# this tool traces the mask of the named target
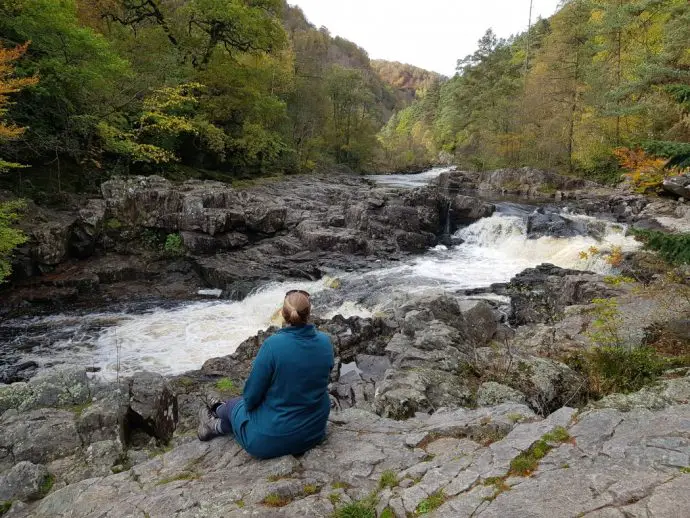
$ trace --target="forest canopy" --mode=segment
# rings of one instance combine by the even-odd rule
[[[376,133],[399,104],[393,88],[380,79],[371,67],[367,53],[355,44],[309,24],[300,9],[291,7],[281,0],[0,0],[0,46],[7,48],[28,44],[26,53],[16,63],[17,77],[41,77],[41,82],[14,95],[5,116],[11,126],[27,128],[21,140],[0,142],[0,155],[7,161],[32,166],[21,175],[3,176],[4,185],[29,195],[38,183],[46,190],[93,190],[107,175],[127,173],[156,173],[209,176],[220,179],[263,174],[306,172],[340,162],[358,170],[369,167],[377,144]]]
[[[499,38],[489,29],[481,40],[475,52],[458,61],[456,75],[447,82],[431,85],[421,99],[392,117],[380,134],[380,140],[391,169],[413,168],[438,161],[440,157],[466,168],[483,170],[503,167],[530,166],[586,175],[596,179],[615,181],[618,177],[618,156],[621,149],[631,149],[665,158],[669,166],[690,167],[690,6],[686,0],[570,0],[563,3],[559,12],[547,20],[540,20],[525,33],[506,39]]]
[[[472,170],[529,165],[606,180],[617,178],[621,156],[644,152],[641,162],[660,159],[670,166],[687,167],[690,163],[690,11],[687,0],[569,0],[549,20],[539,20],[527,32],[504,40],[488,30],[474,53],[459,60],[453,79],[401,63],[369,60],[367,53],[355,44],[310,24],[301,11],[282,0],[0,0],[0,48],[26,48],[14,66],[17,79],[40,78],[39,82],[14,93],[3,114],[8,127],[26,128],[21,138],[0,141],[0,156],[8,163],[30,166],[0,177],[1,186],[34,198],[37,192],[94,191],[103,179],[114,174],[163,174],[175,178],[200,177],[221,179],[324,170],[341,163],[356,171],[415,170],[437,163],[453,163]]]

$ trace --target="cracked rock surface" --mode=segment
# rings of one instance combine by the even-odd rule
[[[690,463],[690,405],[678,405],[655,411],[637,409],[626,413],[613,409],[595,409],[579,414],[573,409],[565,407],[542,420],[527,407],[513,402],[497,406],[436,412],[433,416],[415,417],[401,423],[356,408],[332,413],[326,441],[300,458],[290,456],[268,461],[254,461],[229,437],[202,443],[189,436],[172,450],[138,464],[121,473],[87,479],[58,489],[38,503],[12,510],[10,516],[58,517],[135,517],[331,516],[336,507],[376,492],[380,510],[388,507],[399,518],[416,512],[427,497],[442,490],[445,502],[429,516],[525,517],[628,516],[639,517],[680,517],[690,512],[690,475],[684,472]],[[529,477],[511,473],[511,461],[559,426],[567,430],[570,438],[555,444]],[[397,476],[398,486],[379,490],[381,474],[391,471]],[[266,504],[277,495],[284,506],[275,508]],[[498,489],[496,477],[505,482]]]

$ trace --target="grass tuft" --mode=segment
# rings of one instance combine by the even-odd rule
[[[269,507],[283,507],[287,505],[292,502],[292,498],[288,496],[282,496],[275,493],[271,493],[264,498],[262,502],[265,505]]]
[[[321,488],[318,486],[314,484],[306,484],[303,489],[303,493],[307,496],[313,495],[319,493]]]
[[[376,518],[376,512],[375,508],[376,504],[376,493],[372,493],[371,495],[361,500],[350,503],[336,510],[334,514],[334,518]]]
[[[38,491],[39,495],[39,499],[45,497],[51,490],[53,486],[55,481],[55,477],[50,473],[43,481],[40,486]]]
[[[534,472],[538,467],[539,461],[549,453],[553,448],[552,443],[560,444],[571,440],[571,436],[564,427],[556,427],[550,432],[545,434],[528,449],[520,454],[511,461],[509,474],[514,475],[527,476]]]
[[[234,382],[229,378],[225,377],[218,380],[215,385],[218,390],[225,393],[236,393],[237,389]]]
[[[569,433],[564,427],[558,426],[553,430],[542,437],[543,440],[547,442],[563,443],[572,439]]]
[[[422,515],[430,513],[435,510],[439,507],[446,501],[446,497],[442,490],[440,490],[434,493],[433,493],[419,503],[416,510],[416,515]]]
[[[397,486],[399,482],[397,476],[395,472],[391,470],[385,470],[381,475],[379,482],[379,486],[378,486],[380,490],[388,487],[392,488]]]

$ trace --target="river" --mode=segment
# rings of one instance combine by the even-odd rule
[[[623,226],[580,215],[566,215],[585,227],[594,229],[590,234],[569,238],[544,237],[537,239],[526,239],[526,217],[535,207],[507,202],[498,202],[496,214],[459,230],[454,237],[465,242],[456,246],[438,246],[417,257],[393,266],[387,265],[369,272],[335,273],[321,281],[273,283],[264,286],[241,301],[218,300],[167,305],[143,311],[123,311],[82,314],[62,314],[13,320],[4,324],[12,333],[4,333],[0,350],[5,358],[12,357],[13,362],[35,361],[44,366],[59,363],[67,363],[92,367],[107,379],[117,374],[126,375],[138,370],[149,370],[166,374],[176,374],[199,368],[206,359],[231,354],[242,341],[272,324],[285,291],[295,288],[305,289],[313,293],[316,312],[321,316],[329,317],[336,314],[368,316],[383,308],[400,293],[440,289],[460,295],[466,290],[487,287],[494,283],[506,282],[523,269],[547,262],[563,267],[608,272],[612,269],[605,261],[580,259],[580,253],[594,246],[603,250],[617,245],[626,251],[639,247],[634,239],[626,236]],[[420,174],[371,177],[377,183],[391,187],[417,187],[429,182],[446,169],[434,169]]]

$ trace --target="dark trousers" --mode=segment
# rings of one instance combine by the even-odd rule
[[[216,415],[221,421],[221,429],[223,434],[228,435],[233,433],[231,422],[231,417],[233,408],[242,400],[242,397],[236,397],[225,402],[221,404],[217,407],[215,411]]]

